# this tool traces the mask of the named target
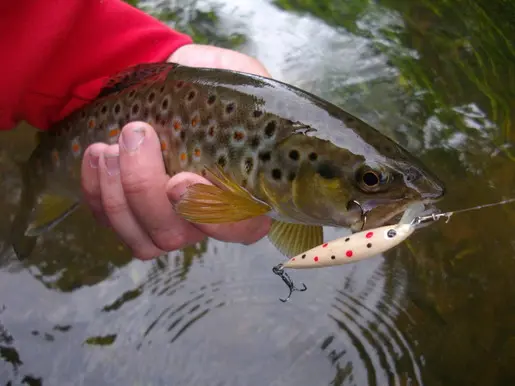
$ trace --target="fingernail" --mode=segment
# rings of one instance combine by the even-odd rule
[[[98,168],[99,164],[99,155],[95,153],[91,152],[89,154],[89,164],[91,168]]]
[[[120,172],[119,156],[120,155],[117,154],[113,155],[106,155],[105,157],[105,161],[107,169],[107,173],[112,176],[118,175]]]
[[[136,151],[142,143],[144,139],[145,135],[145,129],[142,127],[136,127],[136,128],[128,130],[123,131],[122,137],[123,141],[124,148],[129,152]]]

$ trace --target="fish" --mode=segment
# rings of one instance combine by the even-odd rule
[[[198,184],[190,186],[174,206],[176,212],[192,223],[215,224],[235,222],[262,215],[270,216],[273,222],[267,237],[282,254],[291,257],[322,243],[324,226],[339,227],[360,231],[392,221],[414,202],[435,203],[444,196],[445,186],[421,161],[397,143],[362,120],[330,102],[292,85],[262,76],[222,69],[190,67],[174,63],[144,63],[130,67],[111,76],[96,98],[55,124],[47,131],[38,133],[38,144],[27,161],[21,167],[23,185],[19,209],[12,227],[13,246],[20,256],[30,254],[38,237],[54,227],[77,209],[81,203],[80,180],[81,159],[88,145],[96,142],[117,143],[122,127],[132,121],[144,121],[153,126],[159,136],[165,169],[170,176],[183,171],[196,173],[209,179],[214,185]]]

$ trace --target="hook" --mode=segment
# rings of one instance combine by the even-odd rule
[[[287,286],[289,290],[289,294],[288,294],[287,298],[283,299],[284,298],[280,298],[281,301],[284,302],[288,301],[291,296],[293,291],[297,291],[302,292],[307,290],[306,284],[302,283],[303,287],[304,288],[297,288],[290,277],[284,270],[283,264],[279,264],[276,266],[274,266],[272,270],[274,274],[280,276],[283,281]]]

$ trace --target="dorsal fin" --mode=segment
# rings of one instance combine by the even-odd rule
[[[156,77],[166,76],[168,72],[178,66],[178,64],[172,63],[145,63],[132,66],[117,73],[110,78],[100,92],[98,97],[103,97],[120,91],[140,83],[141,82]]]

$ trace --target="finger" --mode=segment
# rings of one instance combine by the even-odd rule
[[[246,244],[250,244],[256,242],[267,234],[270,228],[271,220],[268,216],[261,216],[245,220],[235,223],[209,224],[192,224],[196,227],[209,236],[219,240],[230,242],[237,242]],[[190,185],[198,183],[209,183],[207,180],[195,174],[189,173],[179,173],[171,178],[168,183],[167,190],[169,200],[175,203],[179,201],[182,195]]]
[[[183,46],[178,49],[169,57],[168,61],[182,64],[193,67],[205,67],[225,69],[255,74],[271,78],[270,74],[261,62],[254,58],[242,53],[232,50],[209,45],[193,44]]]
[[[94,217],[103,225],[108,226],[109,222],[107,217],[104,212],[101,197],[99,174],[99,161],[100,155],[104,152],[108,145],[101,143],[97,143],[88,147],[85,151],[81,166],[81,186],[84,200],[90,209]]]
[[[157,246],[162,249],[168,251],[179,249],[187,245],[193,244],[204,239],[205,235],[182,218],[176,214],[166,194],[166,187],[169,177],[166,173],[158,137],[152,127],[142,122],[133,122],[123,127],[120,139],[120,157],[121,181],[127,202],[138,222]]]
[[[100,154],[99,167],[99,177],[101,192],[101,199],[104,210],[113,228],[121,239],[132,251],[135,256],[141,259],[149,259],[163,254],[163,251],[157,248],[154,244],[151,239],[143,229],[133,215],[126,201],[120,178],[119,145],[113,145],[106,148],[104,152]]]

